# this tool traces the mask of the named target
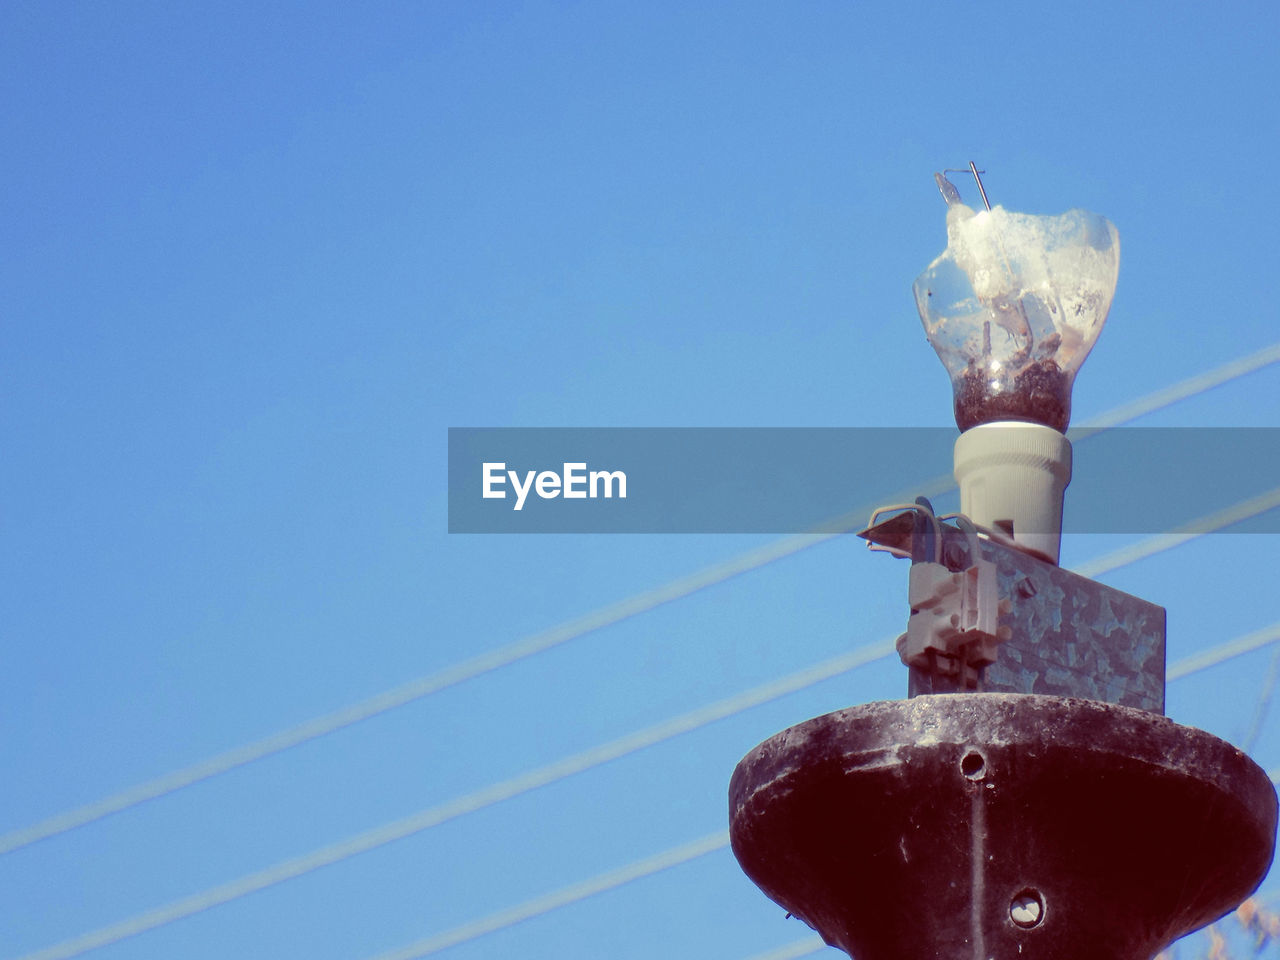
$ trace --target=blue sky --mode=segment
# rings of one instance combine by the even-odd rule
[[[1061,5],[536,3],[9,5],[0,12],[3,349],[0,354],[5,669],[0,672],[0,833],[27,825],[466,660],[769,542],[751,536],[451,536],[446,533],[446,429],[452,426],[948,426],[951,388],[919,328],[909,284],[946,244],[933,170],[977,160],[993,201],[1031,214],[1093,209],[1118,225],[1123,253],[1112,316],[1075,386],[1076,422],[1278,342],[1275,7]],[[216,779],[0,857],[0,958],[25,956],[895,634],[905,621],[905,568],[844,537]],[[888,659],[515,799],[89,954],[107,960],[241,956],[363,960],[725,828],[727,779],[739,756],[765,736],[818,713],[905,692],[905,671]],[[748,957],[809,935],[754,889],[722,851],[448,951],[448,957]],[[1168,606],[1171,661],[1280,620],[1268,583],[1279,558],[1273,536],[1210,536],[1104,576],[1106,583]],[[1232,740],[1245,737],[1271,661],[1266,649],[1169,685],[1169,715]],[[1280,367],[1273,365],[1142,419],[1142,425],[1280,426]],[[1128,541],[1081,535],[1064,544],[1064,565],[1080,564]],[[1280,768],[1280,717],[1270,719],[1253,749],[1264,767]],[[1134,475],[1158,495],[1160,476]]]

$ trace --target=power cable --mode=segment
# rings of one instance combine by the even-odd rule
[[[579,773],[721,719],[886,656],[893,652],[892,643],[871,645],[683,715],[376,828],[196,894],[27,955],[19,960],[65,960],[221,905],[329,865],[413,835],[440,824]]]
[[[323,715],[92,802],[0,836],[0,856],[63,833],[308,742],[640,614],[823,543],[862,523],[872,506],[820,526],[823,532],[788,536],[533,635]],[[1280,347],[1278,343],[1104,413],[1071,434],[1077,439],[1130,421],[1280,361]],[[955,488],[951,476],[941,475],[912,488],[908,496],[936,496]]]
[[[1246,754],[1251,753],[1262,730],[1280,674],[1280,648],[1271,657],[1265,680],[1260,692],[1248,730],[1240,741],[1241,748]]]
[[[1280,343],[1275,343],[1209,371],[1191,377],[1089,419],[1085,425],[1069,432],[1070,439],[1075,440],[1118,426],[1168,406],[1185,398],[1202,392],[1280,361]]]
[[[754,955],[746,960],[795,960],[815,954],[827,948],[827,944],[817,935]]]
[[[611,886],[596,886],[606,877],[621,875],[644,864],[657,863],[685,848],[677,848],[623,868],[518,906],[419,941],[392,952],[377,955],[367,960],[413,960],[477,938],[487,933],[542,914],[585,898]],[[1221,663],[1269,643],[1280,641],[1280,620],[1269,626],[1197,656],[1177,662],[1169,672],[1169,679],[1183,677]],[[764,959],[801,957],[817,951],[823,945],[820,940],[815,945],[811,939],[788,945],[763,955]],[[654,872],[685,861],[679,858],[672,863],[646,872]],[[563,896],[569,891],[586,891],[570,898]],[[728,844],[726,835],[723,841],[711,850]],[[535,904],[542,905],[537,909],[532,909]]]
[[[370,960],[413,960],[582,899],[635,878],[685,862],[681,847],[625,868],[472,923],[376,957]],[[1093,576],[1181,544],[1201,533],[1227,526],[1280,505],[1279,490],[1202,519],[1173,534],[1151,538],[1141,544],[1088,564],[1089,572],[1077,571],[1086,576]],[[1168,680],[1188,675],[1280,639],[1280,622],[1212,651],[1177,663],[1169,671]],[[794,960],[817,953],[827,947],[820,937],[812,937],[755,956],[750,960]],[[726,836],[709,849],[719,849],[728,843]]]
[[[398,840],[640,750],[891,655],[895,651],[892,640],[866,646],[744,692],[417,813],[136,916],[24,956],[18,960],[64,960],[207,910]],[[1280,640],[1280,622],[1173,664],[1165,679],[1175,680]]]
[[[1168,533],[1155,535],[1075,567],[1074,571],[1082,576],[1093,578],[1103,573],[1173,548],[1206,533],[1217,531],[1280,507],[1280,487],[1187,523]]]
[[[369,960],[414,960],[437,953],[449,947],[458,945],[618,887],[635,880],[667,870],[728,846],[729,840],[727,831],[720,831],[695,841],[542,896],[441,933],[376,956]]]
[[[1206,651],[1186,657],[1172,664],[1166,673],[1166,682],[1171,682],[1202,671],[1225,661],[1262,648],[1280,640],[1280,622],[1277,622]]]
[[[311,741],[592,632],[623,621],[831,539],[862,523],[874,507],[848,513],[843,529],[788,536],[529,637],[290,728],[40,822],[0,836],[0,856],[66,832],[229,771]],[[924,495],[937,496],[948,488],[936,481],[926,485]]]

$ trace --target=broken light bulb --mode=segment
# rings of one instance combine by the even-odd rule
[[[1119,244],[1117,229],[1102,216],[1076,209],[1059,216],[1038,216],[1009,212],[999,206],[977,211],[963,204],[955,187],[941,174],[934,175],[947,203],[948,248],[914,281],[914,295],[926,333],[953,380],[955,420],[961,431],[992,421],[1038,422],[1065,434],[1070,417],[1071,388],[1077,370],[1093,346],[1107,316],[1118,274]]]

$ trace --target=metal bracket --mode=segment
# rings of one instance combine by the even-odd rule
[[[911,615],[897,649],[909,668],[909,695],[968,691],[1033,693],[1080,697],[1163,712],[1165,668],[1165,611],[1158,606],[1051,564],[1008,544],[1001,532],[978,529],[964,517],[936,516],[927,500],[880,509],[873,516],[871,525],[859,534],[874,549],[912,560],[909,588]]]
[[[1000,628],[997,623],[1002,601],[999,597],[995,563],[983,557],[976,527],[964,516],[956,516],[956,525],[965,533],[967,548],[963,564],[953,568],[942,562],[944,533],[929,501],[921,496],[914,505],[898,505],[877,510],[872,519],[888,511],[903,510],[914,512],[912,558],[908,592],[910,609],[907,630],[897,641],[897,649],[904,664],[938,676],[957,679],[964,689],[977,689],[980,668],[996,661],[996,644],[1012,635],[1008,627]],[[915,541],[923,534],[923,551]],[[953,561],[957,551],[950,551]]]

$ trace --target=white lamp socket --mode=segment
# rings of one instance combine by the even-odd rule
[[[1015,543],[1023,549],[1055,564],[1059,561],[1064,492],[1071,479],[1072,449],[1066,437],[1052,428],[1029,422],[1001,421],[978,425],[962,433],[954,447],[954,475],[960,490],[962,512],[980,526],[1010,534]]]

